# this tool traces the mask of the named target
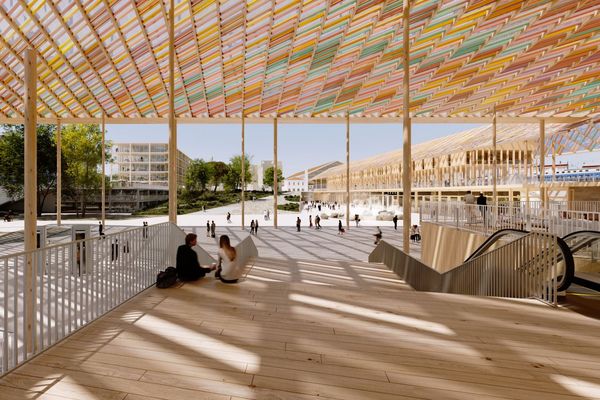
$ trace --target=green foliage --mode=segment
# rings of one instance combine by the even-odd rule
[[[209,170],[208,175],[209,173],[209,181],[213,188],[213,192],[216,192],[218,186],[223,183],[229,171],[229,167],[226,163],[219,161],[211,161],[207,163]]]
[[[265,185],[272,188],[273,190],[274,180],[274,169],[273,167],[269,167],[265,170],[263,180],[264,185]],[[283,175],[281,169],[277,168],[277,174],[278,188],[282,186],[281,185],[283,181]]]
[[[89,197],[93,192],[101,188],[102,182],[102,178],[101,174],[98,170],[101,165],[102,155],[102,151],[105,151],[106,161],[110,161],[110,143],[106,143],[104,149],[102,149],[102,134],[98,125],[88,125],[79,124],[65,126],[62,133],[62,139],[63,155],[67,162],[67,167],[64,172],[69,178],[71,183],[72,195],[80,202],[82,215],[84,218]]]
[[[242,167],[241,156],[238,155],[233,157],[230,159],[229,168],[224,180],[225,187],[230,190],[241,190],[242,182]],[[245,182],[248,183],[252,181],[252,175],[250,169],[250,157],[245,157],[244,161],[245,171]]]
[[[7,192],[11,198],[16,199],[23,196],[24,176],[24,125],[3,125],[0,140],[0,184]],[[41,214],[46,197],[56,187],[56,159],[55,126],[42,124],[37,126],[37,161],[38,215]]]
[[[185,176],[185,186],[187,190],[191,192],[196,191],[204,191],[207,185],[211,178],[211,169],[208,163],[201,159],[197,159],[192,161],[187,170]]]
[[[291,203],[282,204],[277,206],[278,210],[287,211],[293,211],[298,212],[299,210],[299,205],[300,204],[291,202]]]
[[[299,202],[300,200],[300,196],[298,195],[285,195],[284,197],[286,201],[295,202]]]

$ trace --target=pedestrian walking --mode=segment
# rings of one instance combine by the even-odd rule
[[[393,220],[394,225],[394,229],[397,230],[398,218],[398,216],[396,215],[394,215]]]
[[[231,215],[229,211],[227,214],[227,222],[229,223],[233,222],[231,220]]]
[[[341,235],[345,233],[345,229],[343,227],[341,219],[339,219],[338,222],[338,234]]]
[[[104,226],[102,222],[103,221],[99,221],[99,236],[104,236]]]
[[[254,234],[255,224],[254,220],[251,220],[250,229],[250,234]]]
[[[255,221],[254,230],[256,236],[258,232],[259,223],[258,225],[258,219],[256,219]]]
[[[211,237],[214,238],[216,237],[216,225],[214,221],[214,219],[211,223],[210,228]]]
[[[210,237],[211,230],[210,221],[207,220],[206,227],[206,237]]]
[[[320,221],[321,219],[319,215],[318,214],[315,218],[315,228],[317,229],[321,229]]]
[[[313,226],[312,215],[309,215],[309,228],[313,228]]]
[[[301,230],[301,220],[298,216],[297,218],[296,224],[297,230],[297,232],[300,232]]]
[[[375,237],[375,241],[374,244],[376,245],[381,241],[382,237],[382,232],[378,225],[376,228],[376,232],[373,236]]]

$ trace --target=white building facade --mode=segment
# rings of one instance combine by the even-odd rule
[[[110,178],[113,187],[168,187],[168,143],[113,143],[111,157],[113,161],[109,164]],[[178,149],[177,176],[178,187],[183,187],[185,173],[192,159]]]

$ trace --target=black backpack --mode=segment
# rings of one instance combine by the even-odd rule
[[[168,288],[175,284],[177,280],[177,275],[175,267],[169,267],[164,271],[160,271],[156,279],[156,288]]]

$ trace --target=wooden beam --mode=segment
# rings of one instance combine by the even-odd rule
[[[273,169],[274,177],[273,181],[274,205],[274,228],[278,228],[278,208],[277,210],[278,203],[277,199],[278,195],[278,181],[277,177],[278,165],[278,131],[277,118],[273,118],[273,124],[274,142],[273,146],[274,152],[274,159],[273,163],[274,165]]]
[[[489,117],[411,117],[411,124],[461,124],[465,123],[482,124],[489,124]],[[279,124],[336,124],[341,125],[345,124],[345,116],[336,115],[327,117],[305,117],[301,116],[291,117],[278,116]],[[176,117],[178,124],[238,124],[242,121],[240,116],[220,117]],[[166,124],[169,117],[106,117],[106,124]],[[354,116],[354,114],[351,118],[353,124],[398,124],[404,122],[401,117]],[[539,124],[539,117],[499,117],[496,118],[499,124]],[[71,117],[59,115],[64,124],[98,124],[102,121],[100,117]],[[543,119],[548,123],[568,124],[584,120],[578,117],[550,117]],[[272,117],[245,117],[247,124],[268,124],[272,123]],[[17,124],[24,124],[24,118],[0,118],[0,123]],[[38,116],[39,123],[54,124],[57,118],[49,118]]]
[[[61,120],[57,118],[56,145],[56,149],[57,153],[56,160],[57,179],[56,188],[56,203],[57,221],[57,225],[60,226],[62,217],[62,127]]]
[[[348,112],[346,115],[346,227],[349,231],[350,227],[350,167],[350,117]]]
[[[168,21],[169,44],[168,49],[169,71],[169,125],[168,167],[168,178],[169,196],[168,200],[169,218],[169,222],[177,224],[177,159],[177,122],[175,118],[174,100],[175,102],[174,77],[174,0],[170,0],[169,16]]]
[[[403,250],[406,254],[410,254],[410,248],[409,235],[411,223],[411,140],[410,100],[410,74],[409,70],[410,66],[409,59],[410,55],[409,42],[409,28],[410,6],[409,0],[404,0],[403,13],[403,81],[402,85],[403,95],[403,160],[402,174],[403,208]]]
[[[497,177],[498,173],[497,168],[497,126],[496,109],[494,105],[493,113],[492,134],[492,145],[493,149],[492,162],[493,172],[492,176],[493,188],[493,205],[497,206]]]
[[[105,155],[105,135],[106,131],[105,116],[106,115],[102,114],[101,133],[102,133],[101,142],[101,164],[102,162],[101,170],[102,175],[101,198],[101,220],[103,227],[106,226],[105,215],[106,217],[106,210],[105,206],[106,204],[105,200],[106,194],[106,175],[105,166],[106,162]]]
[[[241,180],[242,184],[241,187],[241,228],[244,229],[245,227],[245,119],[244,114],[242,114],[241,123]]]
[[[25,343],[25,355],[35,352],[37,341],[35,337],[36,333],[35,296],[36,269],[33,261],[38,257],[33,253],[37,247],[36,233],[37,229],[37,109],[37,62],[36,51],[30,47],[25,50],[24,65],[25,96],[24,155],[24,249],[26,253],[26,263],[24,271],[25,279]]]
[[[544,208],[546,206],[545,183],[545,157],[546,153],[545,144],[545,120],[540,118],[539,125],[540,141],[539,164],[539,182],[540,200]]]

